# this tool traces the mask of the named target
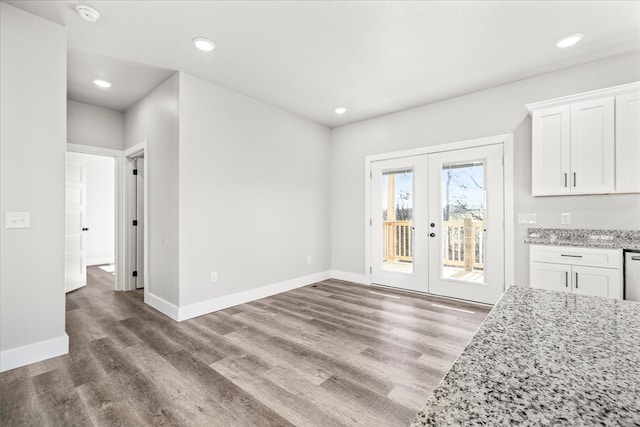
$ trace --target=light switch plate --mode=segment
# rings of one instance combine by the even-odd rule
[[[536,214],[534,213],[519,213],[518,216],[518,224],[527,224],[531,225],[532,224],[536,224]]]
[[[30,212],[6,212],[5,219],[5,227],[8,229],[26,228],[30,228]]]
[[[561,213],[560,223],[563,225],[567,225],[571,224],[571,214],[569,213]]]

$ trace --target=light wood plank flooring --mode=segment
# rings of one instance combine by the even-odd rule
[[[88,286],[67,295],[67,332],[70,338],[70,354],[0,374],[0,426],[134,426],[153,425],[198,426],[407,426],[488,313],[487,308],[380,288],[373,288],[332,280],[178,323],[143,304],[143,292],[113,292],[113,275],[93,266],[88,272]],[[431,305],[435,304],[472,311],[472,314]]]

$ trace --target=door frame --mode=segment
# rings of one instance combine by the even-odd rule
[[[503,164],[504,218],[504,279],[505,289],[515,283],[515,245],[514,238],[515,234],[514,213],[514,185],[513,181],[514,171],[513,134],[503,134],[435,145],[406,150],[367,156],[365,158],[365,216],[363,222],[365,226],[365,274],[368,283],[372,285],[372,258],[371,235],[372,221],[371,202],[372,162],[455,150],[499,144],[503,144]]]
[[[133,175],[133,159],[140,157],[144,157],[145,165],[145,176],[143,188],[143,220],[144,224],[143,237],[143,249],[144,253],[143,262],[143,270],[144,302],[148,301],[149,283],[148,253],[149,243],[149,162],[147,144],[147,139],[123,151],[123,167],[122,171],[123,191],[123,214],[124,218],[123,227],[123,242],[127,256],[124,257],[124,272],[132,272],[136,248],[135,245],[135,231],[132,225],[133,215],[133,208],[132,204],[136,204],[135,195],[135,180],[131,179]],[[135,283],[131,274],[124,274],[125,278],[123,290],[136,290]]]
[[[125,260],[125,251],[123,235],[124,215],[123,207],[124,203],[123,195],[124,193],[122,174],[123,164],[123,151],[100,147],[85,145],[68,143],[66,151],[83,154],[95,155],[114,158],[115,168],[115,243],[114,247],[115,251],[114,257],[115,279],[115,290],[124,290],[125,284],[124,270]]]

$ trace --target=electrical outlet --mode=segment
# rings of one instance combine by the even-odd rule
[[[307,258],[307,264],[311,264],[312,262],[312,258],[310,254]]]
[[[561,213],[560,223],[563,225],[567,225],[571,224],[571,214],[569,213]]]
[[[218,273],[216,272],[211,272],[210,275],[210,279],[211,283],[217,283],[218,279]]]

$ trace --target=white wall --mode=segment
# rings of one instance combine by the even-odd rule
[[[330,266],[329,202],[330,129],[219,86],[182,73],[180,77],[180,192],[180,305],[183,306],[329,270]],[[218,272],[218,283],[210,284],[210,272]],[[309,255],[312,260],[311,264],[306,263]]]
[[[68,100],[67,105],[67,142],[75,144],[95,146],[118,150],[124,149],[124,114],[121,112],[95,106],[75,101]]]
[[[147,275],[149,283],[149,293],[174,305],[178,305],[178,124],[179,75],[177,73],[170,78],[125,112],[125,146],[130,147],[146,139],[148,145],[145,163],[149,188],[149,221],[147,225],[149,232],[149,246],[148,251],[149,263]]]
[[[65,333],[65,245],[64,238],[65,216],[66,88],[66,33],[63,27],[2,3],[0,7],[0,156],[1,160],[0,209],[2,216],[0,231],[0,371],[64,353],[68,351],[68,339]],[[4,214],[8,211],[30,211],[31,229],[5,229]]]
[[[640,80],[640,63],[638,53],[615,57],[432,104],[333,129],[332,134],[331,172],[332,246],[332,269],[350,273],[365,274],[364,187],[364,158],[370,155],[507,133],[514,133],[515,167],[515,213],[537,213],[539,227],[560,227],[560,212],[572,212],[572,228],[640,229],[640,195],[611,195],[533,198],[531,192],[531,121],[524,104]],[[523,243],[527,226],[516,225],[516,283],[528,285],[528,247]]]
[[[115,252],[115,158],[109,157],[69,152],[66,156],[68,160],[84,163],[86,168],[87,204],[86,225],[89,230],[85,232],[86,257],[87,265],[109,264],[114,262]]]

